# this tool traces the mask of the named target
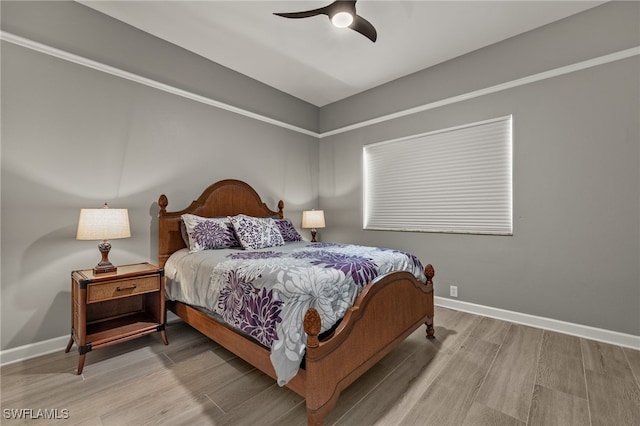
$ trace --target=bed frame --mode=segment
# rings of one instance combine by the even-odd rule
[[[420,282],[409,272],[393,272],[378,277],[366,285],[335,331],[328,338],[320,340],[321,321],[318,312],[312,308],[307,311],[304,318],[304,330],[308,334],[305,367],[285,385],[306,399],[308,425],[321,425],[325,417],[335,405],[341,392],[423,324],[427,325],[427,338],[434,335],[433,322],[434,310],[433,283],[434,269],[430,264],[425,267],[426,285]],[[167,212],[168,200],[164,194],[159,197],[159,266],[163,268],[170,254],[185,247],[180,228],[181,215],[187,213],[208,217],[220,217],[244,214],[256,217],[283,217],[284,201],[278,202],[278,211],[270,210],[251,186],[239,180],[223,180],[211,185],[186,209],[174,212]],[[275,379],[276,375],[269,358],[270,350],[212,318],[195,308],[181,302],[167,302],[167,307],[188,324],[249,363]]]

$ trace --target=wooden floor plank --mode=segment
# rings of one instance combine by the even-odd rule
[[[184,386],[188,387],[193,395],[210,394],[225,388],[235,381],[239,380],[245,375],[255,370],[252,366],[243,360],[236,357],[227,360],[228,351],[224,351],[222,356],[218,356],[219,348],[207,353],[211,358],[210,362],[198,360],[199,361],[187,360],[182,362],[171,368],[171,372]]]
[[[495,357],[499,347],[494,344],[469,336],[456,352],[452,355],[451,359],[442,369],[435,379],[399,424],[406,425],[427,425],[462,424],[476,397],[481,384]]]
[[[439,317],[441,322],[436,323],[435,328],[435,334],[436,338],[435,343],[445,349],[452,351],[458,350],[465,340],[472,332],[476,325],[480,322],[481,318],[472,314],[458,311],[443,311]]]
[[[234,408],[272,386],[274,382],[273,379],[257,369],[255,369],[232,381],[227,386],[219,387],[211,392],[205,394],[219,407],[226,412],[230,411]]]
[[[424,347],[417,351],[403,362],[386,377],[368,394],[341,417],[336,421],[337,425],[349,425],[358,423],[365,424],[398,424],[420,398],[424,391],[451,357],[446,351],[438,352],[429,342],[425,342]],[[328,419],[331,424],[338,413],[332,413]]]
[[[628,348],[623,348],[623,351],[628,361],[636,382],[636,385],[640,386],[640,350],[635,350]]]
[[[484,317],[478,322],[476,327],[473,331],[473,336],[498,345],[502,344],[510,327],[510,323],[504,321],[486,317]]]
[[[548,352],[561,353],[569,357],[576,359],[582,359],[582,352],[580,338],[547,330],[544,329],[541,347],[541,351]]]
[[[536,378],[536,383],[547,388],[557,390],[581,398],[586,399],[586,393],[585,380],[579,338],[552,332],[545,331],[543,334],[539,361]]]
[[[272,423],[296,406],[305,400],[288,388],[280,387],[274,382],[272,386],[264,391],[234,408],[231,412],[227,413],[221,421],[215,424],[223,425],[242,426],[254,426]]]
[[[205,336],[201,335],[201,338],[180,346],[178,347],[172,344],[162,353],[174,364],[190,358],[204,352],[220,348],[219,345]],[[231,353],[230,359],[233,355]]]
[[[538,357],[542,336],[541,330],[519,325],[512,325],[509,330],[502,346],[483,384],[477,401],[489,407],[522,421],[526,421],[528,415],[537,369]]]
[[[586,370],[587,388],[589,405],[590,409],[592,426],[608,426],[612,425],[621,426],[637,426],[640,422],[640,390],[635,382],[610,375],[596,372],[590,370]]]
[[[525,426],[526,423],[500,412],[479,403],[475,402],[472,406],[464,421],[463,426]]]
[[[592,371],[621,378],[628,380],[634,380],[630,366],[624,353],[621,347],[601,342],[583,339],[581,339],[584,359],[584,368]]]
[[[165,425],[170,426],[206,426],[219,424],[224,416],[224,414],[205,394],[195,398],[195,403],[189,407],[177,412],[170,412],[166,413],[161,417],[152,421],[144,421],[136,423],[136,425],[147,426]]]
[[[177,382],[163,392],[155,392],[150,396],[147,383],[140,383],[139,386],[146,387],[146,395],[141,387],[142,392],[135,390],[131,391],[130,399],[125,403],[121,403],[104,412],[100,417],[102,423],[106,426],[137,425],[142,418],[149,424],[158,424],[163,418],[168,417],[177,418],[183,413],[192,410],[197,409],[201,406],[202,400],[193,395],[188,387]],[[223,413],[220,410],[218,419],[223,417]]]
[[[268,423],[264,423],[264,426],[280,426],[284,425],[291,426],[307,426],[307,420],[306,405],[304,399],[298,404],[296,405],[290,410],[279,417]],[[329,425],[333,423],[327,420],[326,419],[325,424]]]
[[[536,385],[533,396],[528,422],[528,426],[582,426],[589,425],[590,421],[589,416],[589,407],[586,399],[581,398],[559,391]]]

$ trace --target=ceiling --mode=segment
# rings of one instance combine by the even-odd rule
[[[376,27],[379,39],[374,43],[352,30],[333,27],[326,16],[294,20],[275,16],[272,12],[292,12],[313,9],[327,5],[332,1],[95,1],[77,0],[85,5],[317,106],[323,106],[387,82],[596,6],[604,1],[390,1],[361,0],[356,3],[357,12]]]

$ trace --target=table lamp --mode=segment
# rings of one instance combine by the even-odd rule
[[[324,210],[311,210],[309,211],[303,211],[302,222],[302,228],[311,228],[311,232],[312,238],[311,242],[317,242],[316,237],[316,228],[325,228]]]
[[[79,240],[98,240],[102,242],[97,246],[102,256],[101,260],[93,269],[93,274],[100,274],[116,272],[118,268],[109,261],[108,256],[111,246],[108,240],[123,238],[127,238],[131,236],[127,209],[110,209],[106,202],[103,208],[99,209],[81,209],[78,225],[76,239]]]

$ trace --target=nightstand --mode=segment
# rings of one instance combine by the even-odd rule
[[[118,266],[117,272],[94,275],[93,269],[73,271],[71,275],[72,297],[72,326],[71,337],[65,351],[69,352],[74,342],[78,345],[79,359],[77,374],[82,374],[86,353],[93,350],[119,343],[159,331],[164,344],[168,344],[165,329],[166,320],[164,290],[163,269],[148,263],[137,264]]]

